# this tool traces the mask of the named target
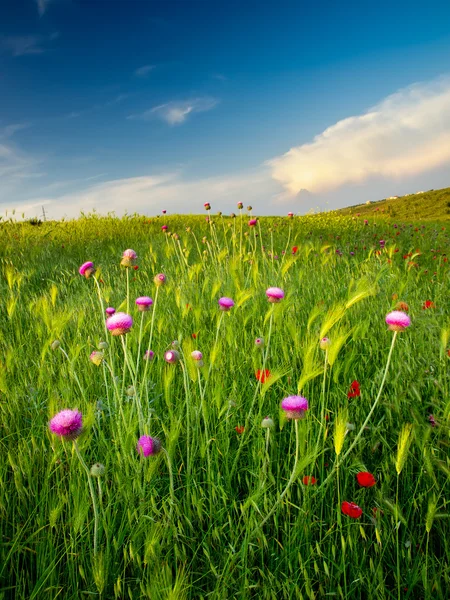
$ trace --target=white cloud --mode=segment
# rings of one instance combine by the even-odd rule
[[[327,192],[347,184],[361,183],[374,178],[389,178],[397,181],[401,178],[413,176],[438,167],[450,161],[450,79],[442,78],[432,82],[413,85],[389,96],[364,114],[341,120],[318,135],[311,142],[293,148],[283,155],[273,158],[266,163],[272,169],[272,177],[281,184],[289,194],[294,195],[305,189],[315,193]]]
[[[196,214],[203,212],[203,202],[210,201],[213,210],[237,211],[236,204],[240,200],[246,204],[261,205],[261,198],[274,197],[279,187],[271,180],[266,171],[257,170],[231,176],[204,178],[190,181],[182,178],[179,173],[170,173],[159,175],[119,179],[88,186],[78,192],[51,197],[43,196],[27,200],[28,210],[31,205],[39,208],[44,204],[49,207],[47,211],[49,218],[57,219],[65,216],[75,218],[82,212],[89,212],[94,209],[102,215],[113,211],[118,215],[135,212],[142,214],[159,214],[163,207],[171,213],[183,213],[190,212]],[[18,212],[25,211],[25,206],[9,205],[8,210],[15,208]],[[35,216],[32,211],[25,218]]]
[[[37,7],[40,18],[41,17],[45,14],[52,0],[36,0]]]
[[[4,126],[6,127],[0,128],[0,139],[3,138],[7,138],[11,137],[17,132],[27,128],[30,127],[30,123],[14,123]]]
[[[154,65],[144,65],[144,66],[137,68],[134,72],[135,76],[142,78],[146,78],[155,67]]]
[[[218,103],[217,99],[209,97],[199,97],[184,101],[174,101],[157,106],[136,115],[131,115],[126,118],[133,119],[150,120],[156,117],[165,121],[171,126],[183,124],[191,114],[208,111],[214,108]]]
[[[48,49],[47,45],[58,38],[60,33],[55,32],[49,35],[7,36],[0,36],[0,46],[14,57],[29,55],[36,55],[45,53]]]

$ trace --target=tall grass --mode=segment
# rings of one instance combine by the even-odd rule
[[[0,598],[149,598],[153,599],[213,598],[448,598],[450,567],[449,518],[449,307],[448,230],[440,224],[414,225],[321,216],[297,219],[265,218],[250,230],[244,212],[233,219],[213,214],[207,223],[204,217],[122,218],[88,215],[76,221],[48,222],[38,227],[13,221],[0,225],[0,532]],[[84,429],[76,444],[50,434],[48,420],[65,407],[83,412]],[[106,333],[104,307],[130,312],[136,322],[123,341]],[[400,301],[408,302],[412,325],[393,340],[383,318]],[[279,403],[284,397],[298,393],[309,399],[309,411],[295,426],[284,418]],[[165,451],[144,459],[135,448],[142,434],[158,437]],[[137,270],[120,268],[121,253],[132,247],[139,257]],[[356,502],[364,512],[358,520],[341,514],[341,501]],[[279,304],[268,304],[264,291],[271,286],[281,287],[287,295]],[[360,489],[354,476],[362,470],[375,474],[376,486]],[[136,296],[152,296],[153,310],[140,316],[134,304]],[[78,274],[79,265],[93,259],[98,271],[88,280]],[[166,364],[164,354],[176,339],[180,361]],[[88,358],[105,341],[104,363],[96,367]],[[225,313],[218,309],[219,296],[233,297],[236,307]],[[95,462],[105,465],[105,474],[95,480],[86,472]],[[195,348],[203,353],[204,366],[198,368],[190,354]],[[349,398],[347,394],[354,379],[360,383],[361,395]],[[156,289],[154,275],[165,273],[168,283]],[[260,427],[266,415],[275,421],[273,430]],[[325,335],[332,340],[325,353],[318,344]],[[153,362],[142,360],[146,349],[156,352]],[[94,553],[94,526],[98,520],[98,550]],[[255,378],[255,372],[268,369],[271,377]],[[265,339],[264,348],[255,346],[257,336]]]

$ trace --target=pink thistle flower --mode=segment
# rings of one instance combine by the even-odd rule
[[[264,338],[260,337],[259,337],[255,339],[255,345],[260,348],[263,348],[264,346]]]
[[[154,278],[154,282],[157,287],[159,287],[165,284],[166,282],[166,275],[165,275],[161,273],[159,274],[157,274]]]
[[[167,363],[172,364],[176,363],[179,360],[180,356],[179,352],[175,350],[170,350],[165,352],[164,358]]]
[[[168,226],[167,225],[163,225],[161,228],[163,232],[167,231],[168,230]]]
[[[233,306],[234,308],[234,302],[231,298],[227,297],[221,297],[218,301],[219,306],[220,310],[225,311],[229,311]]]
[[[162,214],[166,214],[167,211],[164,209],[162,210]]]
[[[137,255],[135,251],[131,249],[128,249],[123,252],[122,259],[120,264],[125,267],[130,267],[134,266],[137,259]]]
[[[248,225],[249,227],[253,227],[257,225],[257,219],[255,218],[248,220]]]
[[[92,261],[88,261],[81,265],[79,269],[79,274],[84,277],[88,279],[89,278],[95,273],[95,270],[94,265]]]
[[[64,409],[52,418],[49,423],[49,430],[53,433],[68,440],[74,440],[82,433],[82,413],[76,410]]]
[[[133,320],[131,316],[123,312],[119,312],[110,317],[106,321],[106,326],[113,336],[125,335],[130,331],[133,324]]]
[[[320,341],[319,345],[322,350],[326,350],[329,348],[330,344],[330,339],[327,337],[323,337]]]
[[[139,438],[137,445],[137,452],[141,455],[145,457],[158,454],[161,450],[161,441],[157,438],[153,438],[149,436],[144,435]]]
[[[137,298],[135,302],[140,312],[144,312],[149,311],[152,304],[153,304],[153,300],[149,297],[146,296]]]
[[[410,317],[406,313],[399,311],[392,311],[387,315],[385,320],[388,325],[390,330],[399,332],[404,330],[410,326],[411,322]]]
[[[112,307],[107,307],[105,311],[108,316],[112,316],[116,311],[116,309]]]
[[[193,360],[197,361],[201,361],[203,358],[203,356],[201,352],[197,350],[195,350],[191,352],[191,356]]]
[[[277,287],[271,287],[266,290],[266,295],[268,299],[269,302],[273,303],[277,303],[281,301],[284,297],[284,291],[281,289]]]
[[[285,411],[285,415],[287,419],[302,419],[304,416],[307,409],[308,411],[308,401],[306,398],[299,396],[290,396],[282,400],[281,404],[281,408]]]
[[[293,218],[294,215],[293,212],[288,212],[288,216],[289,218]]]
[[[149,349],[150,350],[146,350],[144,354],[144,360],[149,360],[149,361],[153,360],[154,356],[154,352],[153,351]]]

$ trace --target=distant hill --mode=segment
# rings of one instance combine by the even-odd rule
[[[369,202],[333,211],[335,215],[369,216],[384,217],[401,220],[441,220],[450,221],[450,188],[441,189],[415,193],[399,197],[393,197],[377,201]]]

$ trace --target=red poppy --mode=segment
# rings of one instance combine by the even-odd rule
[[[245,427],[243,426],[236,426],[235,429],[238,434],[242,434],[245,430]]]
[[[358,381],[354,380],[351,384],[350,389],[347,395],[349,399],[350,398],[359,397],[361,394],[360,389],[360,385]]]
[[[304,485],[312,485],[316,484],[317,480],[315,477],[311,476],[304,476],[302,480]]]
[[[361,508],[357,505],[351,502],[344,501],[341,506],[341,510],[343,514],[350,517],[355,519],[359,518],[362,514],[363,512]]]
[[[267,369],[263,370],[256,370],[255,375],[256,379],[262,383],[264,383],[269,380],[269,379],[271,375],[270,371]]]
[[[134,265],[133,269],[136,271],[137,271],[139,267],[137,266],[139,265]]]
[[[431,300],[426,300],[423,304],[422,308],[425,310],[426,309],[435,308],[435,306],[434,302],[430,301]]]
[[[192,333],[192,338],[195,339],[197,338],[197,334],[196,333]]]
[[[356,476],[358,483],[361,487],[371,487],[375,485],[376,484],[376,480],[374,476],[370,473],[368,472],[359,472]]]
[[[298,250],[298,247],[296,246],[295,245],[292,249],[292,254],[296,254]]]

